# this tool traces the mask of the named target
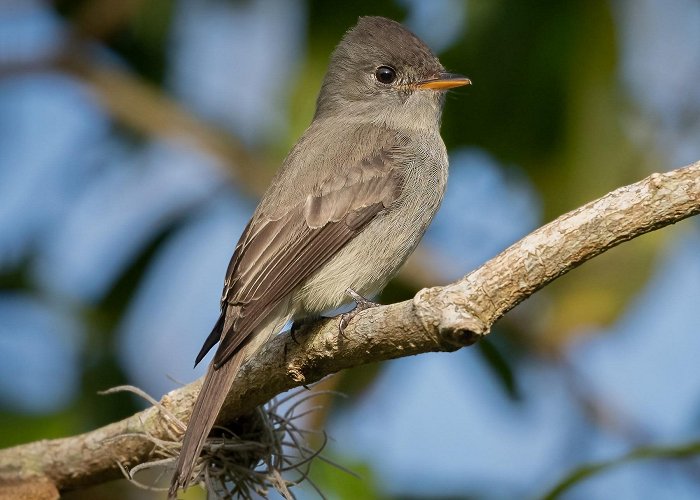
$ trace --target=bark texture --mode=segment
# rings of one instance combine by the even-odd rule
[[[700,213],[700,161],[689,166],[662,174],[656,173],[637,183],[620,188],[559,218],[535,231],[460,280],[448,286],[423,289],[411,300],[364,311],[351,322],[343,336],[338,335],[337,321],[330,320],[311,325],[296,334],[297,344],[288,333],[279,335],[244,366],[230,391],[219,420],[222,424],[249,412],[278,394],[293,387],[314,382],[325,376],[353,366],[432,351],[452,351],[474,343],[489,331],[494,322],[519,303],[550,282],[585,261],[627,240]],[[178,429],[165,412],[153,407],[123,420],[78,436],[29,443],[0,451],[0,490],[41,485],[47,492],[46,498],[55,498],[55,491],[70,490],[116,478],[121,475],[117,462],[130,466],[152,459],[153,444],[133,434],[142,433],[165,439]],[[201,384],[197,381],[162,397],[161,406],[183,421],[187,420]]]

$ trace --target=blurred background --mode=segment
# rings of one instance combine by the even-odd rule
[[[130,395],[98,396],[97,391],[127,382],[158,396],[201,375],[209,359],[192,371],[194,357],[216,319],[225,270],[233,248],[263,189],[313,115],[315,100],[331,50],[359,15],[384,15],[403,22],[431,46],[448,69],[469,76],[475,85],[449,94],[442,129],[452,163],[446,200],[417,254],[380,298],[384,303],[410,298],[419,288],[454,281],[540,225],[623,184],[700,159],[700,3],[696,0],[583,0],[532,2],[517,0],[367,0],[339,3],[317,0],[0,0],[0,446],[71,435],[123,418],[144,406]],[[309,425],[323,426],[332,438],[325,454],[361,475],[361,480],[319,463],[311,476],[330,498],[534,498],[594,471],[564,493],[567,498],[700,498],[700,220],[692,219],[624,244],[565,276],[510,312],[478,346],[449,354],[430,354],[347,370],[321,384],[348,393],[349,399],[330,398]],[[116,481],[66,498],[165,498]],[[312,490],[301,489],[301,497],[316,498]],[[185,498],[204,497],[194,489]]]

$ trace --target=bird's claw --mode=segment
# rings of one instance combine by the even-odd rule
[[[367,309],[368,309],[382,305],[381,304],[371,301],[363,297],[352,289],[348,288],[346,292],[356,303],[355,307],[350,311],[339,315],[340,316],[339,325],[339,331],[340,335],[344,336],[344,332],[352,319],[359,313]]]
[[[310,317],[306,317],[308,318],[304,318],[297,320],[293,321],[290,331],[290,335],[293,341],[298,345],[301,343],[296,339],[296,334],[306,326],[314,322],[316,318]]]

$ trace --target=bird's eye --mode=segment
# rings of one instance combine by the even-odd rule
[[[376,69],[375,76],[378,81],[383,84],[389,84],[393,83],[396,79],[397,75],[396,76],[396,71],[392,68],[388,66],[381,66]]]

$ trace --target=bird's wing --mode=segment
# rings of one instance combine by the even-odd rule
[[[378,214],[384,210],[400,196],[402,181],[399,157],[391,147],[385,147],[335,175],[320,181],[303,201],[293,207],[281,217],[264,219],[249,223],[235,251],[228,269],[222,300],[222,313],[231,308],[236,316],[230,329],[221,335],[221,343],[213,361],[217,368],[232,356],[256,327],[279,303],[289,293],[324,264],[356,235]],[[214,345],[219,338],[209,338],[198,360]]]

